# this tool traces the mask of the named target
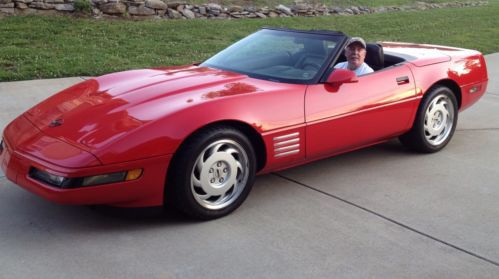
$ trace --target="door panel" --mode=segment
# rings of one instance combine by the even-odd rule
[[[408,66],[402,65],[396,67],[358,77],[358,82],[354,83],[343,84],[336,88],[324,84],[312,85],[308,87],[305,100],[306,134],[307,158],[319,157],[329,154],[335,153],[376,142],[399,134],[410,128],[411,116],[415,113],[417,102],[413,76]]]

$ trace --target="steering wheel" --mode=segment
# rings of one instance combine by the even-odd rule
[[[316,72],[319,71],[321,66],[319,64],[311,62],[306,62],[302,67],[303,70],[307,70],[307,68],[314,68],[312,69],[316,71]]]

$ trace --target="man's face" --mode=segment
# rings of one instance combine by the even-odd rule
[[[364,60],[366,55],[366,51],[364,47],[359,43],[353,43],[347,47],[345,51],[345,55],[349,64],[349,65],[352,69],[356,69],[357,68],[364,63]]]

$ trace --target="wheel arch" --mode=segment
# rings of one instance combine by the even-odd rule
[[[427,91],[428,92],[429,92],[434,88],[438,86],[443,86],[448,88],[452,91],[455,96],[458,103],[458,109],[462,108],[461,107],[462,101],[462,94],[461,89],[458,84],[458,83],[451,79],[443,79],[438,81],[433,84],[426,90],[425,95]]]
[[[261,135],[250,125],[244,122],[236,120],[220,120],[203,125],[205,126],[200,127],[191,133],[185,138],[177,149],[175,153],[176,154],[190,138],[194,137],[198,134],[203,131],[214,127],[219,126],[231,127],[241,132],[246,136],[247,136],[253,147],[255,152],[256,162],[257,165],[256,170],[257,172],[265,167],[267,159],[267,153],[263,139]]]

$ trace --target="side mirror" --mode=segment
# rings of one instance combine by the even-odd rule
[[[331,85],[336,86],[340,85],[344,83],[353,83],[358,82],[358,80],[356,74],[352,71],[344,69],[334,69],[333,71],[328,78],[326,82],[326,83]]]

